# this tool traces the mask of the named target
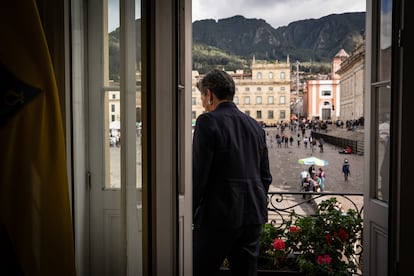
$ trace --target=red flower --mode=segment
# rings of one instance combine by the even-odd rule
[[[331,245],[331,242],[332,238],[330,234],[328,233],[325,237],[325,239],[328,245]]]
[[[296,233],[300,231],[299,227],[295,226],[290,226],[289,231],[290,232]]]
[[[327,254],[323,255],[325,256],[319,255],[318,254],[317,260],[318,264],[330,264],[332,260],[332,258]]]
[[[284,249],[285,248],[285,244],[283,240],[276,238],[274,241],[273,245],[274,249],[279,251],[280,250]]]
[[[348,239],[348,235],[345,230],[341,228],[339,231],[339,235],[342,240],[344,241]]]

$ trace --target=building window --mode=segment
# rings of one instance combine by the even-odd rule
[[[116,99],[116,94],[114,92],[112,95],[112,99]]]
[[[192,119],[196,119],[196,111],[192,111]]]
[[[196,97],[192,97],[192,105],[196,105]]]
[[[270,91],[273,91],[273,87],[268,87],[269,92]]]
[[[261,87],[257,87],[256,89],[257,91],[261,91]]]
[[[111,115],[111,121],[114,122],[116,118],[115,119],[115,115]]]
[[[262,78],[262,74],[263,73],[259,72],[257,74],[257,79],[261,79]]]
[[[245,113],[246,114],[250,116],[250,111],[248,110],[246,110]]]
[[[245,87],[245,91],[248,92],[250,91],[249,87]]]
[[[286,103],[285,100],[285,96],[280,96],[280,104],[285,104]]]
[[[239,99],[236,95],[233,100],[233,102],[237,105],[239,103]]]
[[[332,92],[328,90],[323,90],[321,92],[323,97],[324,96],[331,96],[332,94]]]
[[[269,110],[268,113],[268,119],[273,119],[274,118],[274,114],[273,110]]]
[[[268,75],[269,79],[273,79],[273,72],[269,72],[269,77]]]
[[[279,115],[280,119],[285,119],[286,117],[286,112],[283,110],[280,111],[280,117]]]
[[[280,86],[280,91],[283,92],[285,92],[285,87],[283,85],[281,88]]]
[[[285,73],[286,72],[281,72],[280,75],[280,79],[285,79],[286,78]]]
[[[115,104],[111,104],[111,112],[115,112]]]
[[[262,113],[259,109],[257,112],[256,110],[256,117],[257,119],[261,119],[262,117]]]
[[[274,97],[273,96],[269,96],[268,99],[268,104],[274,104]]]
[[[257,96],[256,99],[256,104],[261,105],[262,103],[262,97],[261,96]]]
[[[247,95],[244,99],[244,104],[249,105],[250,103],[250,97],[248,96]]]

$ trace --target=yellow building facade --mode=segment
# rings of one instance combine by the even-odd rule
[[[236,70],[236,72],[228,72],[234,79],[236,86],[236,91],[234,101],[238,108],[258,121],[269,126],[284,122],[290,121],[290,104],[291,80],[290,75],[291,70],[289,61],[282,63],[277,61],[273,63],[269,62],[257,62],[253,59],[251,67],[251,73],[244,73],[243,70]],[[196,87],[197,81],[204,76],[193,70],[192,79],[192,119],[194,124],[196,119],[204,110],[201,103],[200,93]]]

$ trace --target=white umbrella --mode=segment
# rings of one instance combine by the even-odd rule
[[[299,164],[310,165],[325,166],[329,164],[328,161],[320,159],[321,158],[313,157],[309,157],[307,158],[299,159],[298,162]]]

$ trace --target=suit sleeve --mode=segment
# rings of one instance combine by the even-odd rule
[[[206,193],[211,169],[214,155],[214,137],[212,129],[212,123],[209,117],[205,114],[198,116],[194,133],[193,142],[193,215],[195,218],[198,209],[202,203],[202,201]]]

